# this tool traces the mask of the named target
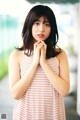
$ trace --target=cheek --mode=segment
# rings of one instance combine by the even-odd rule
[[[32,36],[34,36],[34,27],[32,27]]]
[[[32,35],[34,35],[37,29],[33,26],[32,29]]]
[[[51,32],[51,28],[49,31],[48,29],[48,34],[47,35],[49,36]]]

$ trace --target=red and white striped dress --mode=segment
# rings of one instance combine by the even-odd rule
[[[19,100],[17,100],[13,110],[13,120],[66,120],[65,115],[64,99],[63,98],[50,82],[46,76],[44,72],[40,66],[40,64],[38,67],[35,75],[31,85],[25,93],[23,97]],[[24,55],[22,65],[20,66],[21,68],[21,78],[24,75],[30,66],[32,62],[32,56],[30,57],[26,57],[28,56]],[[59,75],[59,62],[57,58],[55,57],[53,58],[51,58],[47,60],[47,62],[53,70],[54,71]]]

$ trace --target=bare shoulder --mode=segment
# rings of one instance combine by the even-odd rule
[[[23,53],[24,52],[19,50],[15,50],[13,51],[12,51],[9,57],[9,60],[12,61],[20,62],[20,58],[22,58]]]
[[[57,56],[58,60],[61,61],[68,59],[67,58],[67,54],[65,50],[61,49],[61,53],[58,55]],[[59,51],[59,49],[56,50]]]
[[[11,52],[10,57],[10,58],[15,59],[17,59],[19,57],[20,53],[20,51],[19,50],[15,50]]]

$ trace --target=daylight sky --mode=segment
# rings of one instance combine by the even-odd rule
[[[8,15],[12,16],[17,17],[21,20],[23,21],[26,15],[30,9],[31,8],[33,8],[31,7],[35,5],[33,4],[31,4],[25,0],[0,0],[0,16],[1,14],[4,15]],[[59,6],[54,4],[49,4],[47,4],[51,6],[50,7],[52,6],[53,9],[57,11],[55,12],[59,12]],[[38,4],[40,3],[35,3]],[[53,6],[54,5],[54,8]]]

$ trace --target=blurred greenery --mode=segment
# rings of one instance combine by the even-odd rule
[[[17,28],[19,24],[19,20],[18,22],[17,18],[12,17],[8,15],[0,15],[0,29],[3,28],[9,28],[7,29],[12,28]]]
[[[80,1],[78,0],[25,0],[28,1],[31,3],[37,3],[35,2],[45,3],[60,3],[58,4],[62,3],[60,4],[64,3],[62,4],[69,3],[73,3],[71,4],[78,3]]]
[[[0,55],[0,80],[2,80],[8,73],[8,63],[10,52],[11,51],[7,51],[7,52]]]
[[[18,44],[17,40],[18,38],[18,36],[19,32],[18,34],[19,26],[20,24],[18,19],[14,17],[7,15],[2,15],[1,13],[0,18],[0,80],[2,80],[8,73],[8,62],[10,53],[14,47],[15,46]]]

